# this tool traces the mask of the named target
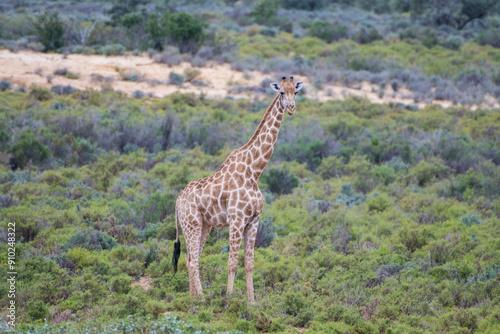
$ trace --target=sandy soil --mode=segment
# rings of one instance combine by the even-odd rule
[[[138,286],[142,287],[146,291],[151,288],[151,283],[152,281],[150,277],[146,276],[142,276],[138,281],[136,281],[130,285],[131,287]]]
[[[259,99],[266,98],[261,92],[250,91],[246,92],[228,93],[229,88],[240,86],[259,86],[262,80],[270,76],[257,71],[247,72],[245,76],[242,72],[231,70],[229,63],[198,68],[200,75],[195,79],[206,84],[206,86],[199,86],[188,83],[184,83],[182,87],[170,84],[166,84],[171,71],[181,74],[192,65],[188,63],[182,63],[176,66],[172,66],[156,63],[146,55],[136,56],[128,55],[120,56],[85,55],[75,54],[65,55],[57,54],[48,54],[29,51],[22,51],[15,53],[5,50],[0,50],[0,79],[8,80],[16,86],[23,86],[28,87],[34,84],[47,87],[54,85],[70,85],[79,89],[100,89],[106,85],[110,88],[122,91],[130,95],[136,90],[140,90],[153,97],[163,97],[175,92],[204,94],[208,97],[217,99],[226,97]],[[335,99],[343,99],[349,96],[361,96],[367,98],[374,103],[396,103],[413,104],[423,108],[427,103],[416,103],[411,97],[410,92],[404,89],[394,92],[389,85],[385,89],[385,93],[381,99],[378,95],[379,86],[365,82],[353,88],[339,85],[326,85],[320,90],[315,89],[310,83],[307,77],[295,78],[305,82],[307,92],[305,96],[323,101]],[[64,68],[78,75],[79,79],[70,79],[64,76],[54,74],[55,70]],[[141,78],[141,82],[123,81],[120,72],[125,73],[129,72],[137,75]],[[491,97],[480,107],[498,108],[500,105]],[[453,104],[449,101],[431,101],[447,108]],[[109,78],[107,82],[101,82],[91,79],[97,75]],[[478,106],[471,106],[474,110]],[[279,82],[279,78],[273,78]]]

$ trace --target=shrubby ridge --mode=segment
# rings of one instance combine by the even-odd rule
[[[163,99],[129,98],[118,92],[76,91],[62,96],[39,90],[24,92],[7,89],[0,93],[0,161],[0,211],[1,227],[0,266],[6,266],[6,222],[15,221],[18,241],[17,275],[18,329],[40,333],[125,330],[137,333],[165,327],[188,331],[294,332],[296,327],[306,327],[312,332],[408,333],[439,332],[495,332],[499,330],[500,263],[499,216],[500,151],[498,147],[498,114],[497,110],[429,107],[416,112],[399,105],[375,105],[357,97],[323,103],[301,98],[295,117],[286,117],[270,164],[260,181],[266,200],[258,235],[254,274],[256,302],[253,306],[246,301],[243,265],[237,271],[234,295],[226,296],[228,230],[214,230],[209,237],[200,264],[206,302],[190,301],[184,255],[180,258],[178,274],[172,278],[171,255],[175,233],[174,210],[176,196],[189,181],[213,173],[231,151],[250,138],[265,108],[261,102],[246,100],[210,100],[200,96],[175,94]],[[133,283],[141,278],[148,280],[147,290]],[[174,312],[181,321],[163,317],[164,312]],[[0,280],[0,292],[9,289],[5,279]],[[6,293],[1,293],[0,305],[6,306]]]

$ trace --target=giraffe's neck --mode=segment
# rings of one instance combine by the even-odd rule
[[[247,168],[251,168],[252,172],[252,177],[257,181],[267,165],[273,153],[284,114],[284,109],[279,98],[279,93],[273,101],[261,120],[257,129],[251,139],[242,147],[242,151],[247,152],[247,158],[246,160]]]

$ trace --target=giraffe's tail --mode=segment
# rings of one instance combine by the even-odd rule
[[[180,250],[180,248],[181,244],[179,239],[178,220],[177,208],[175,213],[176,231],[176,241],[174,244],[174,250],[172,258],[172,263],[174,270],[174,277],[176,273],[178,266],[178,261],[180,257],[181,248]]]

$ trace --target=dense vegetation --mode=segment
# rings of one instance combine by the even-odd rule
[[[202,96],[176,94],[155,100],[136,90],[131,98],[110,89],[79,91],[70,86],[18,87],[0,77],[0,307],[7,308],[7,222],[16,222],[18,327],[10,330],[1,322],[1,331],[42,333],[187,332],[298,332],[296,327],[306,327],[308,333],[500,333],[500,114],[495,110],[460,107],[500,99],[500,4],[492,0],[367,0],[157,1],[71,1],[25,0],[0,3],[0,46],[15,51],[26,49],[49,52],[117,55],[147,51],[155,61],[173,65],[185,60],[193,65],[182,75],[171,72],[167,84],[195,83],[197,66],[228,62],[238,71],[258,70],[277,78],[284,74],[308,75],[316,90],[335,82],[354,88],[365,80],[385,91],[403,91],[415,101],[448,100],[455,104],[449,109],[429,105],[421,110],[409,104],[376,105],[358,97],[323,103],[297,96],[297,115],[285,119],[272,160],[259,182],[266,201],[259,226],[254,275],[256,304],[247,303],[242,251],[233,295],[226,297],[228,230],[212,230],[200,261],[205,301],[190,301],[184,248],[177,273],[173,278],[171,260],[175,234],[174,209],[176,197],[189,181],[212,174],[230,152],[250,138],[270,100],[209,100]],[[268,83],[265,79],[259,87],[231,87],[267,92]],[[140,81],[137,74],[119,73],[123,80]],[[74,78],[78,75],[65,69],[53,74]],[[135,283],[141,279],[150,285],[145,289]]]
[[[1,147],[0,188],[1,245],[0,250],[0,306],[6,310],[8,284],[6,280],[6,222],[17,222],[17,277],[18,329],[41,333],[78,331],[95,332],[140,332],[164,329],[189,331],[295,332],[294,327],[309,327],[309,332],[392,333],[494,333],[500,331],[500,180],[499,113],[495,110],[429,107],[416,112],[399,105],[375,105],[358,98],[323,103],[298,97],[296,115],[285,119],[273,157],[260,182],[267,202],[261,217],[254,274],[256,305],[247,303],[243,265],[237,272],[234,295],[226,297],[228,230],[213,230],[200,260],[205,302],[190,301],[183,248],[178,274],[172,278],[171,258],[175,236],[174,207],[176,197],[188,181],[211,174],[231,151],[249,139],[267,106],[257,101],[224,99],[216,101],[193,95],[172,95],[164,99],[131,99],[117,92],[77,91],[63,96],[35,86],[28,93],[7,89],[0,93],[0,143]],[[130,284],[144,276],[152,278],[150,289]],[[179,319],[161,314],[172,310]]]
[[[379,85],[379,94],[407,89],[406,95],[418,102],[428,102],[434,100],[448,100],[456,104],[469,105],[500,100],[500,2],[493,0],[386,0],[368,1],[280,0],[244,1],[222,0],[206,2],[193,0],[164,2],[143,0],[111,1],[41,1],[28,0],[7,2],[0,5],[0,45],[13,50],[27,48],[68,53],[116,55],[129,51],[136,53],[147,51],[156,61],[175,64],[183,60],[199,66],[212,62],[231,62],[233,70],[275,72],[280,76],[292,68],[295,74],[308,74],[316,88],[322,88],[326,84],[338,82],[354,88],[364,81]]]

